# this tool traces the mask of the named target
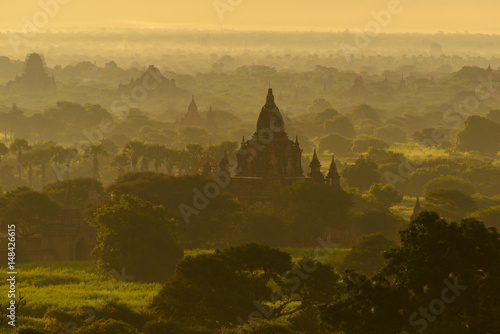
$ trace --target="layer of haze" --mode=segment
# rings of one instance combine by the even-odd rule
[[[143,27],[207,28],[252,29],[279,30],[339,30],[359,28],[364,30],[366,24],[372,20],[371,12],[387,9],[388,3],[396,0],[357,0],[353,1],[325,0],[216,0],[220,3],[233,3],[232,10],[225,12],[221,19],[214,7],[214,0],[150,0],[136,1],[110,0],[65,0],[69,4],[62,5],[59,12],[44,25],[44,29],[56,29],[69,28],[73,29]],[[473,32],[496,34],[500,32],[500,22],[498,15],[500,4],[499,0],[479,0],[473,2],[469,0],[400,0],[401,13],[393,17],[389,25],[383,28],[383,32],[416,32],[431,33],[440,31],[449,32]],[[34,15],[42,9],[39,2],[48,3],[57,0],[24,0],[15,2],[1,0],[0,5],[0,30],[22,31],[24,17],[31,21]]]

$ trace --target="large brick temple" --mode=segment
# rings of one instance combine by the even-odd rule
[[[262,109],[258,118],[256,130],[251,139],[247,140],[243,139],[240,148],[237,153],[237,167],[235,171],[236,175],[232,177],[227,190],[235,195],[244,203],[250,204],[267,201],[283,187],[302,180],[326,184],[340,190],[340,177],[333,158],[326,178],[321,169],[321,164],[315,150],[309,166],[310,172],[305,177],[302,167],[302,151],[298,138],[291,140],[286,132],[283,118],[275,101],[272,89],[269,89],[265,104]],[[229,172],[229,161],[226,154],[219,164],[220,171]]]

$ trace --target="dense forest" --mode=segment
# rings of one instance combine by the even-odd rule
[[[0,46],[0,95],[0,219],[3,248],[7,226],[16,225],[18,241],[19,291],[16,307],[19,327],[14,330],[8,326],[7,295],[1,297],[0,329],[24,334],[33,333],[255,334],[388,333],[500,333],[500,233],[500,61],[497,36],[460,34],[380,35],[372,47],[359,54],[344,54],[337,46],[352,39],[352,33],[160,32],[112,32],[104,33],[49,33],[40,35],[35,43],[52,45],[43,49],[43,72],[55,85],[46,91],[22,87],[22,76],[31,70],[29,64]],[[238,155],[246,140],[253,137],[269,85],[272,89],[288,135],[301,149],[303,179],[284,186],[263,201],[249,203],[223,185],[212,195],[208,190],[227,160],[228,172],[233,177],[240,173]],[[87,261],[32,263],[27,249],[78,216],[96,234]],[[339,170],[340,189],[308,180],[317,156],[325,177]],[[469,51],[462,49],[463,43],[471,43]],[[6,280],[0,286],[8,291]]]

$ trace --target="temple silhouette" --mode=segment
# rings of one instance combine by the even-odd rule
[[[340,177],[333,157],[326,178],[321,169],[321,165],[315,149],[312,160],[309,165],[310,170],[306,177],[302,168],[302,150],[297,136],[294,141],[289,138],[286,132],[283,118],[275,101],[272,88],[270,88],[264,105],[259,115],[255,132],[250,140],[243,138],[240,148],[237,153],[237,160],[236,175],[233,176],[227,190],[235,195],[243,203],[252,204],[258,202],[266,202],[283,187],[303,180],[325,184],[340,190]],[[219,164],[219,171],[229,173],[229,161],[226,153]],[[204,174],[211,173],[211,168],[204,169]]]
[[[48,92],[56,90],[56,84],[53,76],[49,76],[43,56],[36,53],[32,53],[27,55],[21,76],[17,76],[13,81],[9,81],[6,85],[6,87],[32,92]]]
[[[184,117],[177,119],[176,124],[177,125],[203,126],[207,125],[207,121],[200,115],[195,99],[193,95],[187,112]]]
[[[174,79],[169,79],[164,76],[158,68],[153,65],[149,65],[148,69],[135,79],[131,78],[130,82],[126,84],[120,84],[117,90],[117,93],[122,94],[132,94],[134,89],[141,88],[147,88],[148,94],[150,96],[174,96],[186,94],[186,91],[178,87]]]

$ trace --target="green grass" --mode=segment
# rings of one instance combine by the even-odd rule
[[[161,283],[144,283],[132,281],[128,283],[119,282],[106,273],[101,272],[91,260],[83,262],[52,262],[21,264],[17,266],[17,292],[22,294],[26,299],[27,303],[21,312],[22,316],[18,320],[18,325],[25,324],[31,324],[42,328],[44,312],[52,308],[64,311],[74,311],[81,307],[90,306],[98,307],[111,298],[117,298],[135,310],[145,309],[161,288]],[[329,251],[321,249],[319,255],[326,262],[335,266],[341,263],[349,249],[333,249]],[[303,257],[315,257],[315,249],[280,248],[281,250],[289,253],[295,261]],[[5,291],[0,296],[2,307],[6,306],[8,286],[6,280],[0,280],[0,291]],[[199,249],[185,251],[186,255],[194,256],[214,252],[214,250],[204,250]],[[9,327],[0,328],[0,333],[11,332]],[[0,268],[1,272],[7,273],[7,268]]]

